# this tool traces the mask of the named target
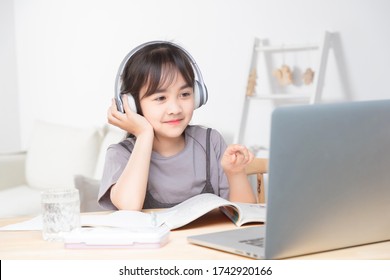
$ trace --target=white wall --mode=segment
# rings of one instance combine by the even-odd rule
[[[359,100],[389,98],[387,70],[390,60],[389,16],[390,2],[383,0],[325,0],[248,0],[244,1],[232,0],[141,0],[62,0],[14,0],[14,5],[3,5],[11,18],[14,11],[15,33],[10,34],[2,29],[0,35],[8,40],[15,38],[17,63],[17,74],[8,74],[10,80],[19,82],[12,89],[19,97],[18,115],[8,119],[6,111],[1,110],[1,119],[7,118],[14,127],[18,127],[20,118],[21,128],[15,135],[22,149],[27,147],[34,119],[39,119],[80,126],[94,125],[101,126],[106,120],[106,110],[113,95],[114,80],[119,63],[127,52],[144,41],[159,39],[173,40],[188,49],[198,62],[209,90],[209,103],[195,112],[193,122],[212,126],[227,135],[230,142],[238,123],[243,97],[245,92],[252,45],[255,36],[269,39],[270,43],[316,42],[321,39],[325,29],[336,32],[333,50],[330,54],[323,95],[341,100]],[[8,93],[4,95],[6,86],[1,84],[1,104],[16,100]],[[1,70],[12,68],[15,62],[10,59],[0,66]],[[12,130],[2,122],[1,133],[10,134]],[[3,141],[0,145],[0,150],[7,150],[8,144]],[[6,51],[12,58],[14,50],[9,47]],[[1,23],[12,25],[12,21],[1,19]],[[267,120],[267,112],[257,118]],[[263,138],[259,143],[268,137],[264,129]],[[262,129],[259,123],[260,134]]]
[[[1,0],[0,3],[0,129],[1,133],[0,142],[0,152],[8,152],[20,150],[21,144],[21,130],[20,128],[18,99],[16,63],[15,33],[14,22],[14,9],[12,0]]]

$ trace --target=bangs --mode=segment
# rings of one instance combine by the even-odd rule
[[[146,72],[144,77],[146,78],[144,85],[147,87],[144,97],[152,95],[159,89],[168,87],[177,77],[180,73],[188,85],[194,85],[194,72],[191,64],[187,57],[177,48],[170,49],[165,47],[152,50],[145,60]]]
[[[186,82],[190,85],[192,84],[192,79],[186,79],[182,72],[181,73],[176,66],[172,64],[165,64],[160,67],[155,69],[151,69],[151,71],[149,71],[149,75],[146,84],[146,91],[143,97],[149,96],[157,92],[158,90],[169,87],[175,80],[179,74],[183,74],[182,75]]]

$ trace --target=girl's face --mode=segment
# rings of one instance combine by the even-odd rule
[[[167,81],[159,86],[156,92],[148,96],[144,97],[146,90],[146,86],[143,87],[140,92],[140,104],[144,116],[152,126],[156,137],[160,139],[165,138],[174,138],[181,137],[183,132],[189,123],[192,117],[194,109],[194,98],[193,85],[187,84],[181,74],[177,72],[172,79],[164,79]]]

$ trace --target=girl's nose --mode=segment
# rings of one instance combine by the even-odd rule
[[[180,100],[174,99],[169,102],[168,109],[168,113],[171,114],[177,114],[182,112],[182,107],[179,101]]]

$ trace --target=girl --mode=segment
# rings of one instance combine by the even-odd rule
[[[162,208],[171,207],[191,197],[201,193],[214,193],[230,201],[256,203],[255,197],[245,171],[245,166],[252,161],[253,156],[244,146],[238,145],[227,146],[222,137],[217,131],[189,124],[193,114],[197,97],[196,91],[199,82],[195,79],[196,65],[187,52],[177,45],[167,42],[152,42],[143,45],[131,54],[123,67],[123,72],[120,76],[121,82],[121,93],[125,94],[122,99],[124,113],[119,111],[114,98],[107,114],[109,123],[128,132],[128,137],[120,143],[111,145],[107,150],[105,166],[98,199],[101,206],[108,209],[139,210],[146,208]],[[129,99],[134,101],[137,112],[131,110]],[[131,99],[125,98],[129,94]]]

